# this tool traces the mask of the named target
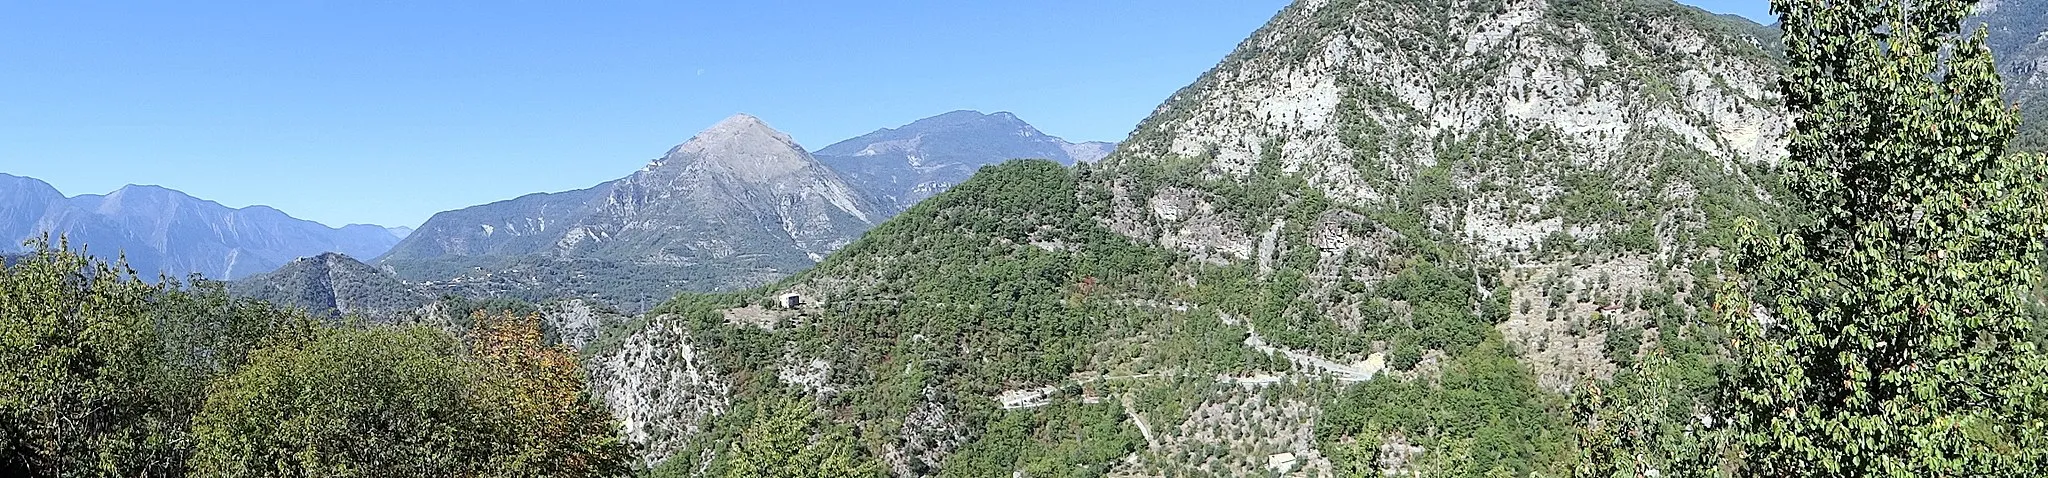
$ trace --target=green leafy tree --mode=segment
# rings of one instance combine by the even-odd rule
[[[630,451],[608,409],[587,393],[586,377],[573,352],[564,346],[546,344],[537,315],[513,315],[509,313],[492,316],[477,313],[471,323],[477,324],[469,352],[478,363],[481,383],[475,399],[480,400],[494,428],[493,433],[503,439],[492,459],[492,473],[501,476],[589,477],[596,476],[623,476],[629,469]]]
[[[1573,410],[1579,425],[1579,456],[1571,475],[1586,478],[1608,478],[1717,476],[1717,451],[1699,416],[1700,406],[1689,399],[1700,395],[1700,389],[1684,381],[1687,364],[1673,359],[1662,350],[1652,352],[1605,384],[1592,383],[1582,386],[1574,396]]]
[[[1732,352],[1737,361],[1724,402],[1742,476],[2030,476],[2048,472],[2048,406],[2048,362],[2029,339],[2031,293],[2041,282],[2042,237],[2048,234],[2048,163],[2038,154],[2006,154],[2018,120],[2000,96],[2002,88],[1981,32],[1968,36],[1956,32],[1974,0],[1774,0],[1773,9],[1782,17],[1790,69],[1784,84],[1787,103],[1797,120],[1786,175],[1794,206],[1806,212],[1779,234],[1752,232],[1739,262],[1754,295],[1726,293],[1721,306],[1733,329]]]
[[[163,474],[165,465],[145,457],[174,452],[161,438],[182,429],[167,398],[150,393],[166,364],[156,345],[157,334],[144,307],[161,290],[136,279],[132,270],[46,246],[0,274],[0,445],[0,468],[19,476]]]
[[[195,422],[194,472],[206,476],[520,476],[576,477],[623,476],[628,470],[629,450],[617,435],[611,415],[585,393],[583,373],[568,350],[543,344],[537,318],[477,315],[473,341],[464,345],[447,332],[425,327],[323,329],[310,339],[282,342],[256,351],[246,367],[217,384]]]
[[[470,380],[457,357],[458,343],[445,333],[425,328],[325,329],[314,340],[270,346],[256,352],[245,368],[216,386],[195,424],[197,443],[193,467],[199,475],[225,477],[272,476],[476,476],[483,470],[491,451],[481,414],[465,402]]]
[[[810,478],[878,477],[882,474],[875,464],[866,460],[851,435],[816,418],[814,405],[804,400],[786,399],[769,399],[760,409],[741,437],[732,443],[722,476],[729,478]]]
[[[280,311],[259,303],[229,298],[219,283],[197,280],[189,287],[172,280],[143,281],[124,265],[97,260],[62,243],[53,248],[46,239],[29,243],[36,252],[14,259],[0,274],[0,476],[176,476],[184,474],[190,447],[189,427],[211,380],[241,366],[249,351],[267,337],[280,332],[308,330],[313,324],[304,316]]]

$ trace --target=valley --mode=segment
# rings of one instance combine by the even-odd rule
[[[1666,0],[1294,0],[1188,86],[1167,95],[1122,142],[1077,142],[1051,135],[1007,112],[953,111],[809,150],[765,119],[733,114],[651,160],[641,169],[584,189],[539,193],[435,214],[416,228],[354,225],[339,229],[293,218],[266,206],[232,209],[156,186],[68,198],[40,180],[0,174],[0,237],[69,236],[71,248],[0,249],[0,363],[59,378],[11,379],[43,394],[10,402],[0,391],[0,470],[84,470],[80,450],[132,445],[136,461],[99,468],[134,475],[265,476],[254,464],[367,475],[738,477],[2031,476],[2048,460],[2048,0],[1960,2],[1897,17],[1808,7],[1771,26]],[[38,423],[24,403],[91,417],[95,409],[148,411],[118,418],[133,427],[170,426],[54,451],[14,443],[14,424]],[[108,404],[54,405],[70,380],[92,385]],[[1926,25],[1985,25],[1984,48]],[[335,436],[400,436],[387,456]],[[111,248],[140,273],[136,278],[93,262]],[[319,385],[347,383],[356,394],[328,405]],[[152,285],[146,276],[199,274],[190,284]],[[372,473],[310,458],[350,454]]]

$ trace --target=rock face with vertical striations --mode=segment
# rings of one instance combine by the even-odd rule
[[[629,176],[588,189],[552,194],[535,194],[508,201],[438,214],[376,263],[430,289],[506,295],[528,299],[591,298],[629,310],[645,310],[679,291],[729,290],[757,285],[793,274],[847,244],[878,222],[886,211],[782,133],[753,116],[737,115],[718,123]]]

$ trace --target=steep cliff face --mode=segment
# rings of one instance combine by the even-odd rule
[[[1494,2],[1395,2],[1330,0],[1301,2],[1288,9],[1209,75],[1173,97],[1110,162],[1110,166],[1180,161],[1200,174],[1221,179],[1249,177],[1261,166],[1301,176],[1310,186],[1342,204],[1373,206],[1399,203],[1407,189],[1441,178],[1471,196],[1467,211],[1432,211],[1431,225],[1470,233],[1496,245],[1480,248],[1491,255],[1565,228],[1516,211],[1556,206],[1570,196],[1572,175],[1591,172],[1623,182],[1646,182],[1665,156],[1695,153],[1740,181],[1746,166],[1774,162],[1782,153],[1789,120],[1774,109],[1776,64],[1757,47],[1758,39],[1701,12],[1661,2],[1498,1]],[[1140,236],[1173,234],[1189,221],[1163,220],[1150,204],[1175,202],[1171,194],[1119,194],[1118,221]],[[1629,192],[1657,196],[1689,188],[1684,184],[1643,184]],[[1266,224],[1236,224],[1237,242],[1245,243]],[[1612,226],[1587,222],[1578,227]]]
[[[1768,216],[1773,182],[1761,177],[1782,157],[1790,119],[1779,111],[1774,87],[1778,63],[1758,25],[1666,2],[1514,1],[1421,2],[1330,0],[1296,2],[1203,79],[1176,95],[1104,164],[1114,205],[1107,219],[1118,232],[1222,263],[1273,264],[1298,251],[1307,274],[1302,302],[1348,304],[1333,310],[1302,309],[1347,323],[1369,310],[1405,303],[1345,292],[1345,283],[1377,284],[1422,262],[1461,270],[1481,297],[1506,292],[1509,318],[1496,324],[1552,389],[1612,372],[1603,332],[1577,333],[1587,321],[1630,323],[1617,333],[1651,326],[1655,314],[1624,305],[1644,293],[1694,299],[1682,289],[1693,264],[1718,257],[1739,215]],[[1296,213],[1241,207],[1275,194]]]
[[[622,423],[622,431],[627,439],[641,446],[641,457],[647,465],[656,464],[688,449],[708,426],[707,422],[731,410],[732,387],[702,353],[686,329],[671,324],[669,318],[657,317],[638,333],[608,346],[600,353],[585,359],[594,394],[608,404]]]

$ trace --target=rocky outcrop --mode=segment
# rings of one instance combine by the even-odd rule
[[[706,421],[731,410],[731,385],[723,382],[698,349],[685,329],[670,322],[669,316],[651,319],[650,326],[613,347],[585,360],[594,394],[606,403],[621,422],[625,438],[637,446],[644,463],[651,466],[689,447],[692,438],[705,429]]]

